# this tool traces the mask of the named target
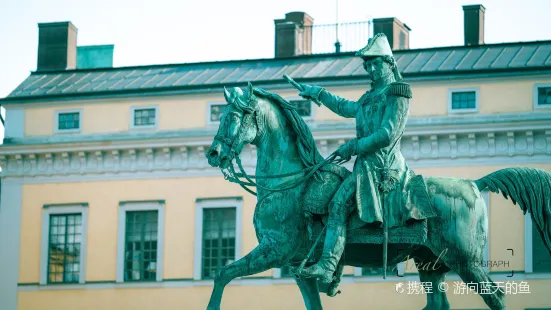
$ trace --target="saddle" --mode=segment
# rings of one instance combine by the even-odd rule
[[[436,215],[434,204],[429,195],[425,178],[420,175],[413,175],[407,183],[404,189],[404,197],[416,210],[412,213],[425,215],[425,218],[404,218],[403,223],[388,228],[388,243],[396,243],[425,244],[427,237],[427,226],[426,219]],[[310,217],[315,214],[320,217],[324,225],[326,226],[329,212],[328,207],[330,202],[342,182],[351,172],[344,167],[330,164],[325,166],[321,169],[322,173],[317,180],[310,180],[305,189],[302,210]],[[380,244],[384,243],[384,231],[383,226],[371,225],[364,222],[359,218],[358,212],[354,211],[350,217],[347,226],[348,230],[347,237],[347,243],[369,243]],[[355,203],[354,199],[350,199],[347,203],[351,204]]]

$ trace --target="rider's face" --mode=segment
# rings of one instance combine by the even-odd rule
[[[373,81],[379,80],[382,77],[386,75],[389,68],[389,65],[381,58],[383,57],[377,57],[373,58],[365,58],[363,64],[364,68],[366,71],[370,79]]]

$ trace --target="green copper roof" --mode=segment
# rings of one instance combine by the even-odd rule
[[[4,102],[66,97],[108,95],[153,92],[166,92],[185,89],[192,90],[211,89],[223,86],[240,85],[250,81],[257,85],[284,83],[282,77],[284,73],[298,80],[313,80],[317,81],[343,79],[363,79],[365,75],[360,59],[351,53],[303,56],[288,58],[260,59],[231,61],[110,68],[71,70],[50,72],[34,72],[25,80],[7,97],[0,100]],[[452,75],[481,72],[486,73],[513,71],[532,71],[551,70],[551,41],[537,41],[533,42],[493,44],[473,47],[464,46],[395,51],[394,55],[405,80],[409,78],[439,75]]]

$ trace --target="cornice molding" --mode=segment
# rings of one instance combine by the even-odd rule
[[[3,169],[2,174],[5,178],[41,179],[55,177],[62,180],[66,177],[88,178],[93,179],[133,178],[139,174],[140,178],[202,176],[221,176],[220,171],[209,166],[204,155],[211,142],[206,140],[201,144],[190,144],[183,140],[158,141],[151,145],[144,144],[140,145],[110,144],[94,146],[76,146],[72,148],[49,148],[31,149],[27,148],[0,154],[0,165]],[[551,162],[551,122],[546,129],[529,129],[521,128],[506,130],[497,130],[487,127],[485,131],[466,131],[454,133],[438,132],[419,134],[410,133],[402,138],[401,145],[402,151],[410,167],[422,167],[497,164],[498,163],[521,164],[526,163]],[[317,145],[323,156],[327,156],[345,142],[354,137],[354,130],[347,133],[337,133],[316,139]],[[250,144],[242,151],[241,158],[244,165],[251,172],[256,164],[256,148]]]

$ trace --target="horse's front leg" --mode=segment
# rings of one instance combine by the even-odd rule
[[[214,286],[208,306],[206,310],[219,310],[224,289],[229,282],[236,278],[260,273],[275,267],[281,265],[286,253],[279,251],[275,243],[265,237],[260,243],[260,244],[244,257],[228,265],[221,268],[214,280]]]

